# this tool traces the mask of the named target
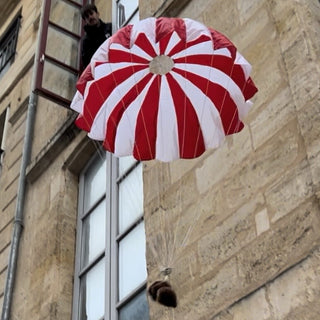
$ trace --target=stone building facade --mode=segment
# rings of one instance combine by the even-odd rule
[[[143,162],[143,205],[146,243],[147,285],[163,276],[162,270],[171,268],[169,279],[178,296],[178,307],[171,310],[149,300],[150,319],[245,320],[319,320],[320,276],[320,103],[319,99],[320,51],[320,3],[316,0],[165,0],[139,0],[140,19],[151,16],[179,16],[198,20],[228,36],[253,67],[252,76],[259,90],[242,132],[228,138],[222,147],[193,160],[179,160],[171,163]],[[0,72],[0,113],[1,161],[0,186],[0,308],[3,320],[46,319],[79,319],[74,314],[74,289],[79,189],[79,176],[98,148],[74,124],[74,113],[45,92],[34,90],[36,63],[43,57],[39,55],[40,32],[44,25],[44,0],[16,0],[0,3],[0,46],[10,30],[17,31],[14,54]],[[49,88],[68,98],[73,95],[73,77],[47,69],[42,77]],[[78,63],[76,45],[60,36],[51,35],[52,54],[62,54],[65,64]],[[81,19],[78,11],[71,16],[59,7],[60,1],[52,1],[57,22],[80,29]],[[117,1],[101,0],[96,2],[103,20],[115,22]],[[12,273],[11,259],[15,254],[18,259]],[[12,294],[6,290],[11,282]],[[17,20],[19,29],[12,28]]]

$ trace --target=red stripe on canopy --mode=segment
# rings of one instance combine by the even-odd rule
[[[133,151],[133,155],[136,159],[143,160],[147,160],[154,159],[156,154],[157,123],[158,111],[159,106],[160,86],[161,75],[156,76],[151,85],[141,106],[137,119],[135,134],[135,143]]]
[[[242,65],[234,64],[233,60],[229,57],[217,54],[213,55],[200,54],[198,55],[192,55],[180,58],[173,59],[175,63],[184,63],[197,64],[207,66],[211,66],[223,72],[231,78],[238,86],[243,93],[245,100],[249,99],[258,91],[250,77],[246,81],[245,74],[241,66]]]
[[[246,85],[243,89],[243,92],[246,99],[249,99],[253,97],[258,91],[258,90],[251,78],[249,76],[248,82],[247,80]]]
[[[154,49],[146,35],[144,33],[140,33],[137,38],[135,42],[135,44],[145,52],[152,57],[154,57],[157,55]]]
[[[133,87],[129,90],[114,108],[112,112],[107,120],[106,129],[107,127],[105,138],[103,145],[108,151],[113,152],[115,151],[115,141],[117,130],[118,125],[125,111],[128,107],[137,97],[140,94],[152,77],[153,75],[149,73],[142,79]]]
[[[195,74],[175,68],[173,70],[181,75],[193,83],[197,87],[212,101],[216,108],[219,112],[223,127],[226,135],[229,134],[240,131],[243,127],[243,125],[239,118],[237,106],[231,97],[227,90],[217,83],[213,83],[207,79]]]
[[[148,60],[144,58],[134,54],[130,52],[122,51],[124,50],[111,48],[109,50],[109,62],[112,63],[130,62],[135,63],[139,63],[148,64],[149,62]]]
[[[156,34],[156,42],[158,42],[164,37],[169,34],[171,34],[175,31],[178,34],[182,41],[186,42],[186,28],[184,20],[180,18],[173,18],[161,17],[156,20],[156,24],[155,28]]]
[[[168,55],[171,56],[181,51],[191,47],[200,43],[206,42],[207,41],[211,41],[210,37],[209,37],[205,35],[201,35],[201,36],[194,40],[190,41],[186,43],[182,41],[181,41],[173,48],[171,50]],[[187,51],[186,54],[187,56]]]
[[[234,81],[240,89],[242,91],[246,86],[246,82],[245,75],[243,70],[241,66],[234,64],[234,62],[231,58],[226,56],[220,55],[198,54],[200,55],[192,55],[181,58],[174,59],[174,63],[181,63],[196,64],[206,66],[210,66],[213,68],[215,68],[224,73]],[[246,98],[245,100],[249,99],[251,96]]]
[[[233,43],[225,36],[221,33],[209,27],[208,29],[211,33],[212,38],[213,42],[214,49],[227,48],[230,52],[233,60],[235,59],[237,50]]]
[[[166,76],[169,86],[171,90],[171,94],[173,99],[176,113],[176,117],[178,128],[179,148],[180,154],[180,158],[193,158],[201,155],[205,150],[205,146],[203,136],[201,130],[199,121],[196,113],[190,101],[183,90],[169,72]]]
[[[89,88],[87,95],[84,101],[84,105],[82,114],[76,121],[76,125],[80,128],[84,130],[89,132],[92,124],[96,115],[104,102],[111,93],[118,85],[124,81],[129,77],[136,72],[146,68],[146,66],[141,66],[131,66],[121,69],[117,70],[105,77],[99,79],[92,83]]]

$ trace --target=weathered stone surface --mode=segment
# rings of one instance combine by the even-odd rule
[[[280,220],[273,228],[259,237],[256,242],[241,251],[238,258],[239,272],[239,276],[244,279],[246,287],[251,290],[274,278],[285,270],[291,265],[295,264],[307,256],[313,248],[319,246],[320,237],[318,231],[320,224],[317,201],[314,198],[313,201],[305,203]]]
[[[249,203],[248,203],[242,208],[228,217],[220,224],[216,226],[211,222],[212,230],[205,233],[198,242],[198,249],[200,269],[201,276],[203,276],[226,261],[243,247],[250,243],[254,239],[256,238],[256,230],[253,213],[255,212],[263,200],[261,197],[256,199],[254,199]]]
[[[302,161],[299,166],[290,170],[283,175],[281,179],[277,179],[271,187],[267,189],[265,195],[266,199],[269,204],[268,206],[270,213],[271,217],[271,221],[274,222],[290,212],[304,202],[313,195],[313,186],[311,173],[307,161]]]
[[[296,116],[294,102],[290,100],[291,96],[290,89],[286,87],[275,94],[272,100],[265,104],[258,111],[258,115],[251,121],[249,125],[251,129],[254,148],[258,148],[262,145],[269,139],[285,125],[289,122]],[[257,113],[256,112],[255,108],[252,109],[253,113]],[[280,103],[284,107],[278,108]]]
[[[255,216],[256,227],[256,231],[258,236],[262,233],[270,229],[270,220],[268,214],[268,212],[266,208],[264,208],[264,209],[258,212]]]
[[[159,275],[159,264],[156,257],[169,251],[163,240],[165,231],[169,232],[167,243],[179,239],[178,243],[186,243],[185,248],[176,248],[175,267],[171,280],[177,289],[180,304],[176,310],[166,311],[151,303],[151,317],[157,319],[173,318],[177,319],[256,320],[316,319],[317,309],[314,298],[320,296],[316,289],[319,278],[314,256],[308,268],[301,267],[319,244],[320,239],[317,231],[320,225],[318,200],[320,180],[319,161],[320,157],[318,119],[319,74],[317,65],[319,61],[316,25],[320,15],[319,4],[315,1],[262,1],[229,1],[226,5],[217,2],[193,1],[181,11],[181,15],[200,20],[228,35],[253,66],[253,78],[259,89],[246,121],[246,129],[226,142],[222,147],[186,164],[177,162],[171,164],[169,170],[157,171],[158,181],[163,177],[163,207],[173,207],[172,196],[173,189],[167,184],[170,178],[179,187],[179,179],[192,184],[192,180],[184,180],[189,171],[194,171],[198,201],[190,194],[192,201],[187,201],[187,194],[171,212],[179,218],[170,217],[170,223],[157,232],[154,211],[149,211],[155,202],[148,197],[145,202],[147,239],[151,240],[153,249],[147,249],[147,261],[151,263],[148,271],[152,279]],[[155,192],[150,184],[154,171],[161,167],[156,165],[145,172],[145,183]],[[281,277],[287,277],[287,284],[293,288],[287,296],[283,290],[286,286]],[[176,222],[180,231],[175,233],[172,224]],[[191,192],[192,188],[182,187],[184,193]],[[183,242],[183,234],[188,234],[188,242]],[[314,275],[307,282],[309,271]],[[225,22],[226,14],[231,22]]]
[[[5,226],[5,227],[0,230],[0,252],[6,248],[10,243],[11,242],[12,230],[12,223],[10,223]],[[1,285],[0,287],[1,289]]]
[[[319,295],[319,248],[301,262],[266,285],[233,305],[228,311],[223,311],[211,320],[240,320],[244,319],[249,320],[261,319],[266,320],[283,319],[287,320],[292,319],[314,320],[318,319],[320,308],[317,298]]]
[[[250,134],[247,128],[236,135],[228,137],[226,143],[219,148],[213,151],[212,155],[205,157],[200,167],[200,165],[195,169],[197,181],[197,187],[201,195],[206,192],[213,186],[229,174],[229,172],[236,169],[239,164],[252,152],[252,147]]]

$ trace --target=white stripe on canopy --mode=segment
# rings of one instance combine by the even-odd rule
[[[149,69],[144,69],[134,74],[123,82],[114,88],[112,92],[108,97],[99,110],[96,116],[92,125],[90,133],[88,134],[90,138],[98,140],[104,140],[105,136],[106,124],[110,116],[110,115],[114,108],[123,98],[132,87],[133,87],[142,79],[149,73]]]
[[[198,118],[201,128],[206,148],[216,148],[221,144],[225,137],[223,126],[221,120],[220,115],[217,109],[210,99],[197,87],[191,82],[185,78],[174,72],[170,72],[174,78],[178,83],[183,90],[193,106]]]
[[[168,162],[173,160],[179,158],[179,149],[178,132],[175,109],[171,91],[170,89],[165,74],[161,78],[160,94],[157,124],[156,154],[156,159]]]
[[[153,76],[146,86],[133,102],[128,106],[123,115],[119,123],[117,128],[117,132],[115,140],[115,154],[118,156],[124,156],[131,155],[133,151],[135,138],[135,133],[137,118],[142,104],[151,84],[152,84],[153,80],[155,76]]]

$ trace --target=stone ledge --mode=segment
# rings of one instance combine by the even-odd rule
[[[83,168],[87,163],[99,147],[98,146],[98,142],[93,141],[89,138],[88,137],[86,132],[82,131],[82,137],[80,137],[80,140],[73,149],[73,150],[67,158],[62,167],[64,170],[68,170],[72,173],[76,175],[78,175]]]
[[[47,144],[39,153],[27,168],[27,180],[29,183],[33,183],[50,165],[53,161],[72,140],[78,135],[80,131],[74,123],[75,117],[76,119],[76,114],[72,114],[69,118],[53,137],[49,140]]]

